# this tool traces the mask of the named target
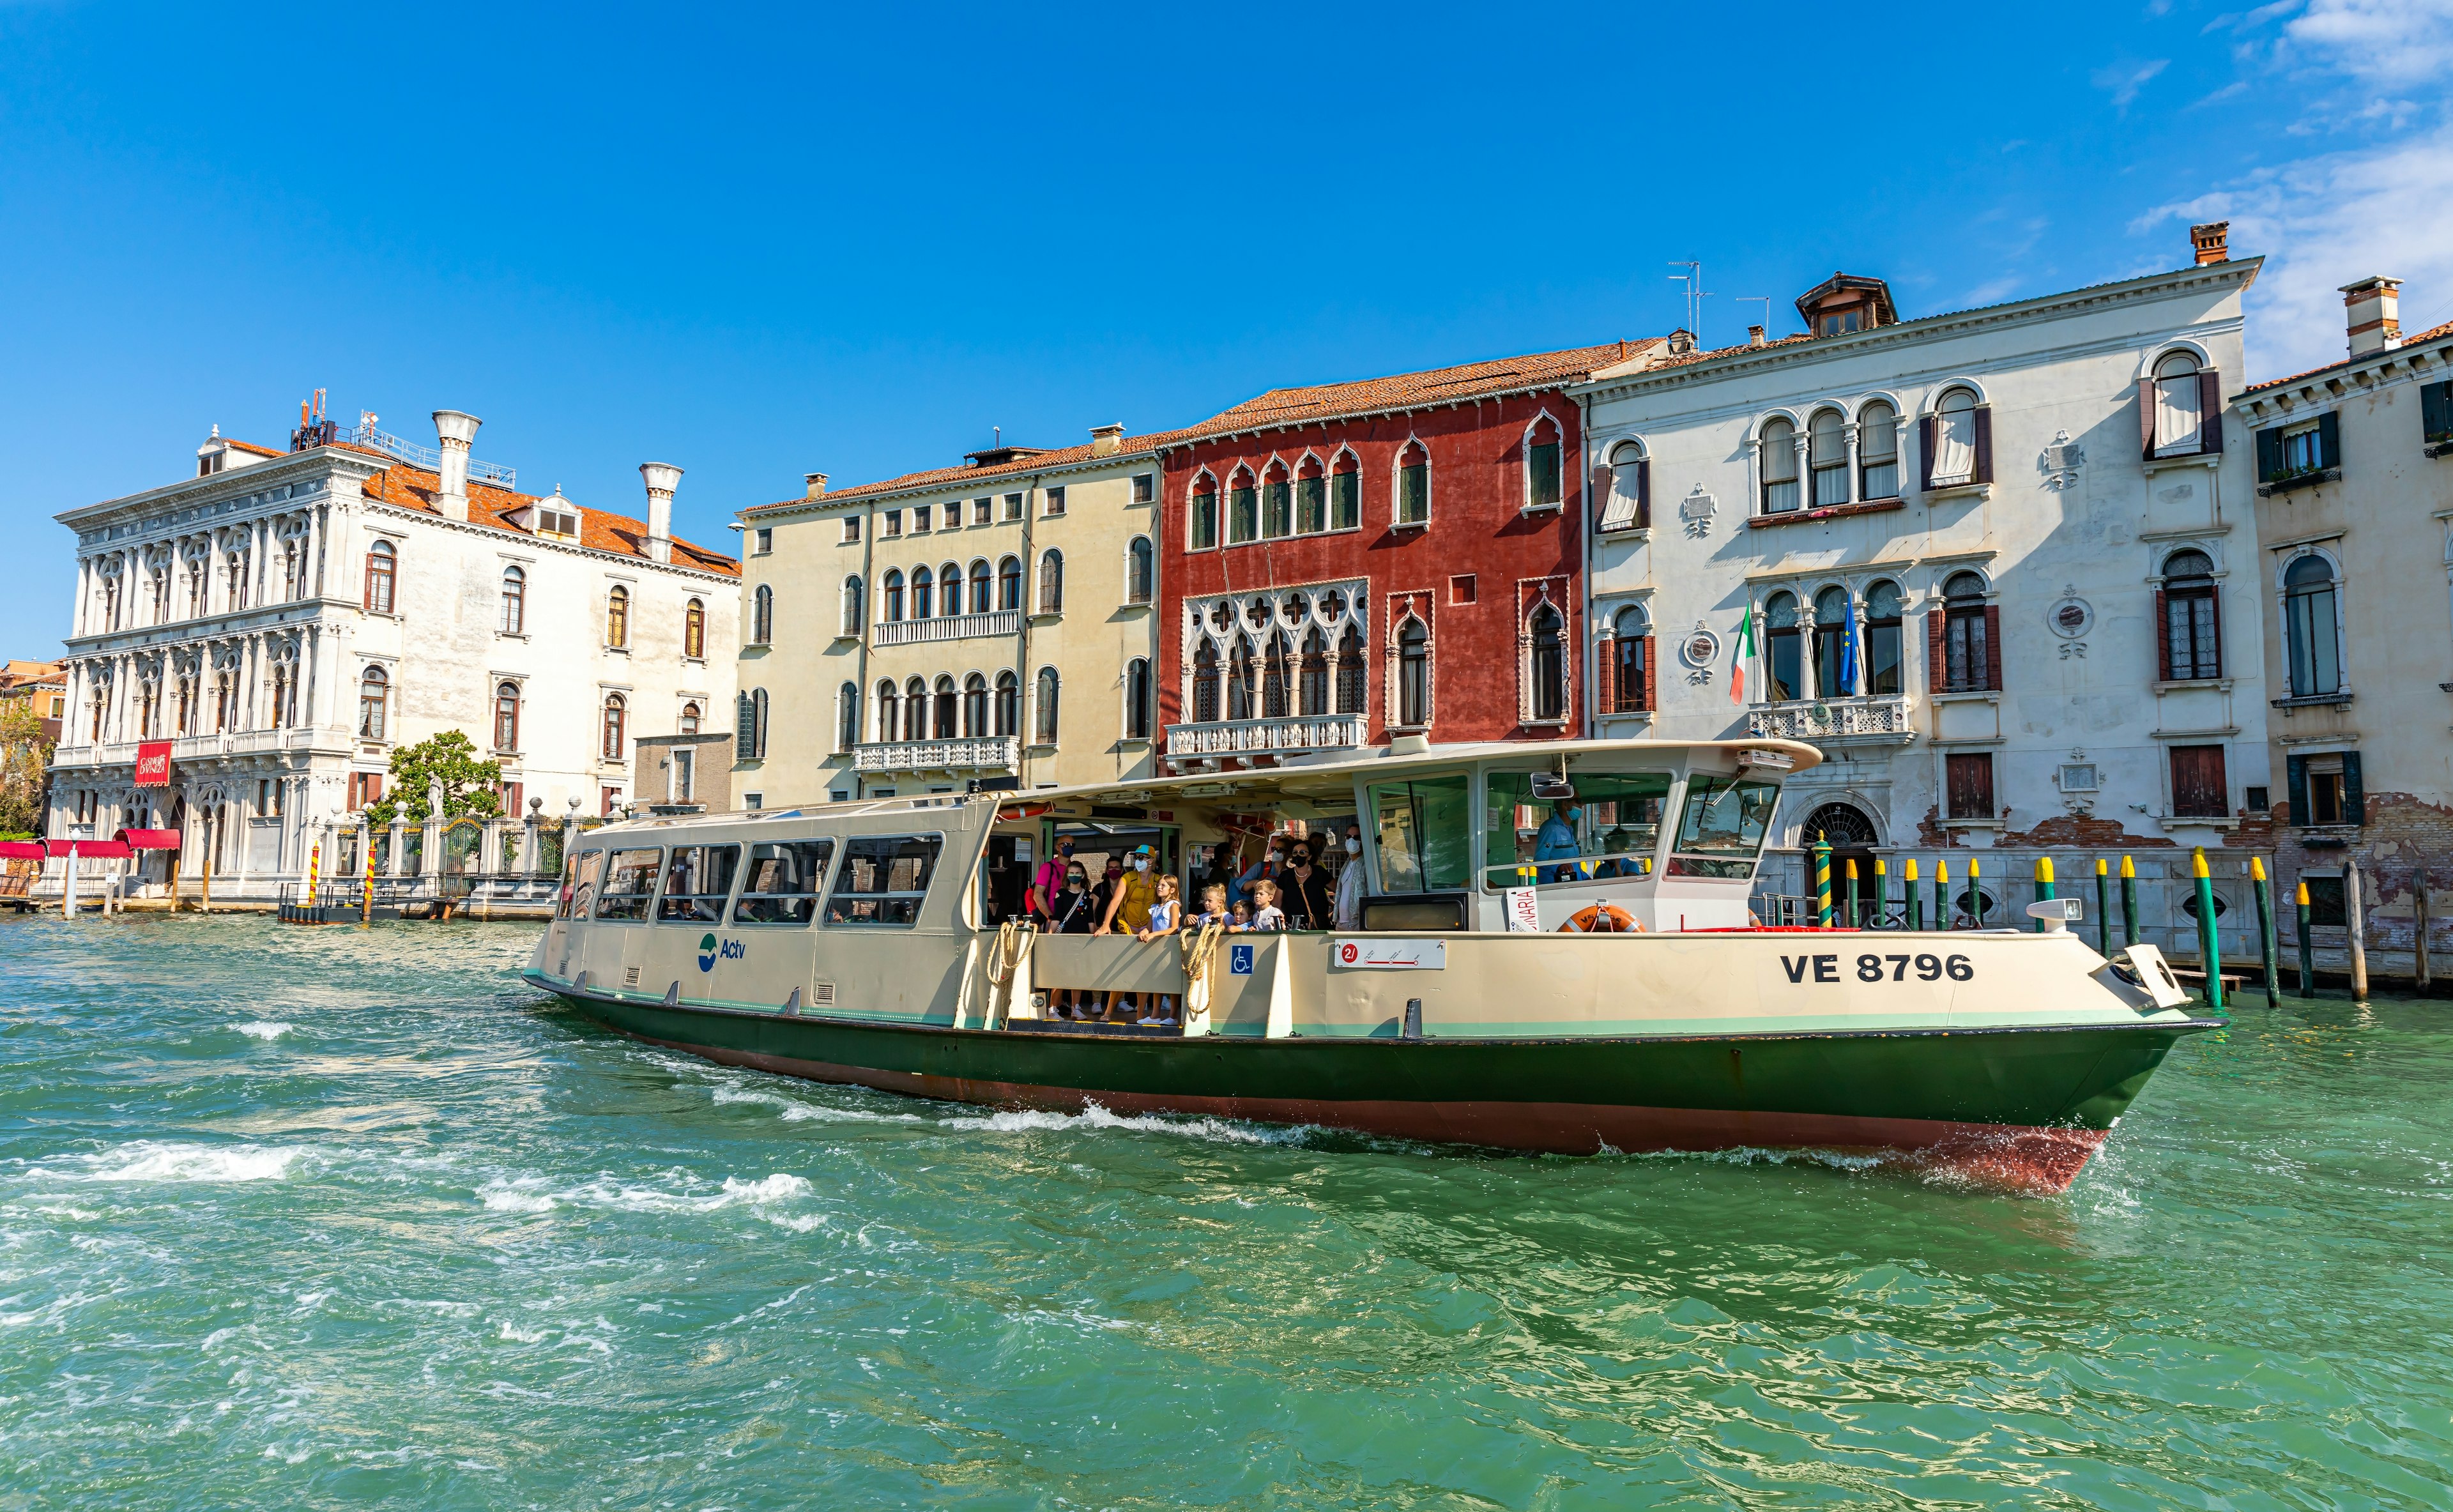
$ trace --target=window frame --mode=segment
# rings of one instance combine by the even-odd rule
[[[930,897],[938,876],[945,868],[946,835],[940,830],[908,834],[843,836],[831,866],[831,878],[823,898],[822,922],[826,928],[874,929],[917,927]],[[860,849],[880,845],[899,846],[920,842],[929,846],[917,889],[882,889],[847,893],[844,889],[846,879],[851,875]],[[863,899],[907,900],[909,918],[859,920],[840,916],[839,904],[847,899],[854,904]],[[888,864],[905,859],[898,854],[887,858]]]
[[[525,637],[525,605],[526,572],[518,564],[506,565],[502,579],[497,634]]]

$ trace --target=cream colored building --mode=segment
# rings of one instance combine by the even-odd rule
[[[1008,446],[968,454],[966,464],[829,492],[824,474],[810,474],[807,496],[743,511],[745,579],[733,793],[744,806],[771,807],[868,796],[962,790],[970,780],[1015,778],[1023,788],[1135,779],[1151,774],[1161,448],[1181,433],[1130,438],[1107,425],[1087,445],[1051,450]]]

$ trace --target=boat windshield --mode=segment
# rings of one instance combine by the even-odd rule
[[[1750,879],[1778,800],[1778,784],[1699,773],[1690,778],[1669,870],[1671,875]]]
[[[564,883],[555,916],[562,919],[587,918],[600,879],[605,856],[603,850],[589,850],[574,854],[566,861]]]
[[[1650,873],[1672,777],[1665,772],[1573,773],[1574,797],[1545,801],[1533,795],[1537,776],[1549,780],[1547,772],[1493,770],[1486,777],[1485,830],[1486,889],[1550,885],[1599,879],[1643,877]]]
[[[1470,874],[1470,809],[1467,774],[1458,773],[1372,786],[1370,795],[1378,841],[1381,892],[1397,893],[1460,889],[1468,885]]]

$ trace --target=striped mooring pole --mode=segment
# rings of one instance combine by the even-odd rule
[[[2056,897],[2054,868],[2050,856],[2041,855],[2036,859],[2034,885],[2036,902],[2053,901]],[[2034,932],[2044,932],[2045,923],[2042,917],[2033,922]]]
[[[1918,890],[1917,860],[1913,857],[1905,858],[1903,885],[1906,916],[1906,927],[1912,931],[1922,931],[1925,927],[1923,899]]]
[[[2112,954],[2109,868],[2105,861],[2100,857],[2095,861],[2096,901],[2100,953],[2107,957]]]
[[[2210,1012],[2224,1013],[2219,941],[2210,873],[2203,847],[2193,847],[2192,864],[2201,963],[2205,974],[2205,1000]]]
[[[2125,854],[2122,857],[2120,868],[2120,886],[2124,948],[2139,943],[2137,880],[2132,858]]]
[[[1826,837],[1819,835],[1813,847],[1815,889],[1819,927],[1827,928],[1832,927],[1834,911],[1832,897],[1830,868],[1831,849]]]
[[[2259,930],[2262,966],[2264,976],[2265,996],[2268,1007],[2279,1006],[2279,967],[2276,923],[2271,888],[2261,857],[2251,856],[2250,868]]]
[[[2308,888],[2304,877],[2296,886],[2296,927],[2300,996],[2310,1000],[2317,996],[2314,972],[2313,948],[2311,938],[2312,909]]]

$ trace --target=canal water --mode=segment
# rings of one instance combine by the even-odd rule
[[[534,932],[502,925],[305,930],[245,918],[0,921],[0,1509],[46,1507],[2433,1507],[2453,1474],[2453,1005],[2244,1006],[2234,1027],[2182,1047],[2070,1194],[2032,1200],[1969,1192],[1865,1163],[1770,1157],[1518,1159],[1212,1122],[989,1113],[731,1071],[619,1041],[540,1001],[511,977]]]

